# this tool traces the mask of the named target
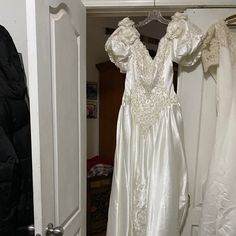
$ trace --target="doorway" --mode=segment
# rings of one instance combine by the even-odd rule
[[[183,113],[186,154],[188,164],[189,178],[189,183],[190,205],[189,212],[183,235],[198,235],[198,228],[203,198],[204,184],[206,180],[208,166],[211,155],[214,138],[215,126],[215,83],[211,78],[205,79],[202,70],[200,63],[193,70],[184,68],[180,68],[180,74],[178,86],[178,90]],[[234,13],[235,9],[187,9],[187,13],[190,20],[201,28],[205,32],[210,25],[227,16]],[[118,19],[112,27],[116,28],[116,24],[118,20],[130,14],[128,12]],[[105,40],[101,46],[103,51]],[[104,63],[105,59],[106,58],[102,58]],[[131,13],[131,19],[133,19]],[[104,30],[100,32],[104,33]]]
[[[87,87],[92,84],[96,85],[96,99],[91,100],[90,96],[87,88],[87,151],[88,165],[90,169],[103,165],[106,169],[110,164],[113,168],[116,142],[116,127],[118,114],[122,99],[125,82],[125,74],[121,73],[117,67],[111,62],[104,48],[107,39],[117,27],[119,21],[121,21],[124,17],[129,16],[134,22],[138,23],[147,17],[148,9],[138,12],[128,12],[124,14],[118,13],[112,16],[92,14],[87,14]],[[110,192],[112,179],[112,173],[103,173],[99,172],[87,179],[88,190],[87,195],[88,204],[87,211],[87,228],[88,236],[96,236],[105,235]],[[161,23],[157,21],[153,21],[147,25],[138,29],[140,33],[142,41],[146,46],[151,56],[154,57],[160,40],[165,34],[167,25]],[[176,92],[177,90],[178,65],[174,63],[174,86]],[[96,115],[91,117],[88,113],[91,103],[94,103]],[[163,14],[167,20],[175,12],[170,10]],[[93,42],[96,37],[96,43]],[[92,171],[88,168],[88,172]]]

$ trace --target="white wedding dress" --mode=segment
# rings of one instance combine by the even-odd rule
[[[111,61],[115,63],[126,76],[125,88],[122,102],[118,117],[117,132],[117,137],[114,172],[110,202],[107,236],[175,236],[180,235],[180,228],[184,218],[188,203],[187,180],[187,175],[183,142],[182,118],[180,106],[177,96],[174,91],[172,82],[173,78],[173,61],[186,66],[194,65],[200,54],[196,50],[201,42],[201,34],[198,28],[189,22],[184,14],[176,13],[172,18],[165,35],[160,41],[156,55],[152,60],[148,51],[141,41],[139,33],[134,26],[134,22],[128,18],[123,19],[117,28],[107,41],[105,47]]]
[[[235,185],[236,179],[236,97],[236,32],[230,32],[230,31],[223,20],[209,27],[209,29],[203,42],[202,60],[205,72],[210,72],[216,81],[217,93],[217,118],[215,140],[215,144],[212,159],[209,168],[208,178],[206,186],[202,215],[199,233],[200,236],[236,236],[236,189]]]

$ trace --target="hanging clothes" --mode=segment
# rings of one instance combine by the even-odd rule
[[[28,107],[25,100],[26,92],[26,88],[24,71],[22,67],[21,62],[13,41],[7,30],[2,26],[0,26],[0,236],[19,236],[20,234],[16,229],[23,226],[27,226],[33,223],[33,204],[31,152],[30,123],[30,119]]]
[[[204,40],[202,55],[202,61],[205,72],[210,72],[215,80],[217,88],[217,118],[215,140],[213,155],[209,166],[209,170],[204,199],[202,215],[199,234],[201,236],[236,236],[236,190],[235,186],[236,174],[236,147],[235,143],[236,137],[236,34],[230,31],[223,20],[210,27]]]
[[[105,47],[111,61],[115,63],[126,76],[125,89],[121,106],[118,117],[115,162],[108,220],[107,236],[175,236],[180,235],[180,229],[185,217],[188,201],[187,174],[183,141],[182,118],[180,104],[173,88],[173,61],[186,66],[192,66],[200,56],[198,49],[201,41],[201,32],[197,27],[189,22],[185,14],[176,13],[169,24],[165,35],[160,41],[158,49],[154,59],[150,56],[148,51],[141,41],[139,33],[134,26],[134,22],[128,18],[123,19],[107,41]]]

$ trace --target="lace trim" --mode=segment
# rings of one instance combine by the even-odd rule
[[[205,72],[207,72],[209,69],[211,67],[219,64],[219,42],[215,37],[215,27],[210,27],[207,33],[203,42],[202,56],[202,60],[204,71]]]
[[[229,41],[231,56],[232,67],[236,69],[236,33],[230,33],[229,37]]]
[[[147,183],[145,184],[136,183],[134,187],[134,191],[133,210],[133,230],[134,236],[146,236],[147,218]]]
[[[236,68],[236,58],[235,60],[236,54],[236,43],[235,38],[236,40],[236,34],[231,32],[230,31],[225,24],[225,22],[221,22],[216,25],[216,36],[219,41],[220,45],[220,46],[228,48],[230,52],[232,67],[235,68]]]
[[[220,46],[229,48],[229,41],[228,43],[229,35],[229,30],[228,30],[223,22],[221,22],[215,25],[215,27],[216,31],[215,29],[215,35],[216,39],[219,41]]]
[[[134,86],[129,95],[125,95],[125,102],[130,104],[132,113],[134,118],[136,122],[140,127],[144,134],[159,118],[160,112],[165,108],[173,104],[179,104],[178,101],[177,96],[170,97],[168,92],[164,84],[164,77],[163,73],[165,60],[167,55],[169,55],[170,46],[170,42],[163,38],[160,43],[158,49],[157,54],[154,59],[151,58],[147,50],[143,44],[137,40],[137,43],[134,44],[133,51],[135,64],[138,78],[137,79]]]
[[[208,71],[210,67],[215,66],[219,64],[219,55],[220,47],[225,47],[229,49],[231,58],[232,66],[234,68],[236,68],[236,34],[231,33],[227,27],[224,22],[219,22],[219,23],[210,27],[204,40],[203,45],[202,56],[202,60],[204,68],[205,73],[206,72]]]

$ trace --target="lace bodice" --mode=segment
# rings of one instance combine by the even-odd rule
[[[186,15],[181,13],[176,13],[169,24],[165,35],[160,41],[155,57],[151,58],[147,49],[140,39],[140,34],[134,26],[134,22],[127,17],[120,21],[117,28],[106,42],[105,48],[111,61],[114,62],[121,72],[127,73],[125,90],[123,100],[123,105],[129,105],[134,118],[138,125],[145,131],[155,122],[157,121],[160,113],[163,109],[172,105],[178,104],[178,100],[176,95],[173,90],[172,82],[173,72],[173,61],[185,66],[189,66],[194,64],[200,56],[199,46],[201,41],[201,33],[199,29],[188,20]]]
[[[236,35],[230,32],[224,21],[220,21],[209,28],[203,41],[202,58],[203,67],[205,72],[209,71],[209,70],[214,68],[214,67],[219,65],[219,56],[220,48],[223,47],[228,48],[230,52],[232,67],[236,68]]]

